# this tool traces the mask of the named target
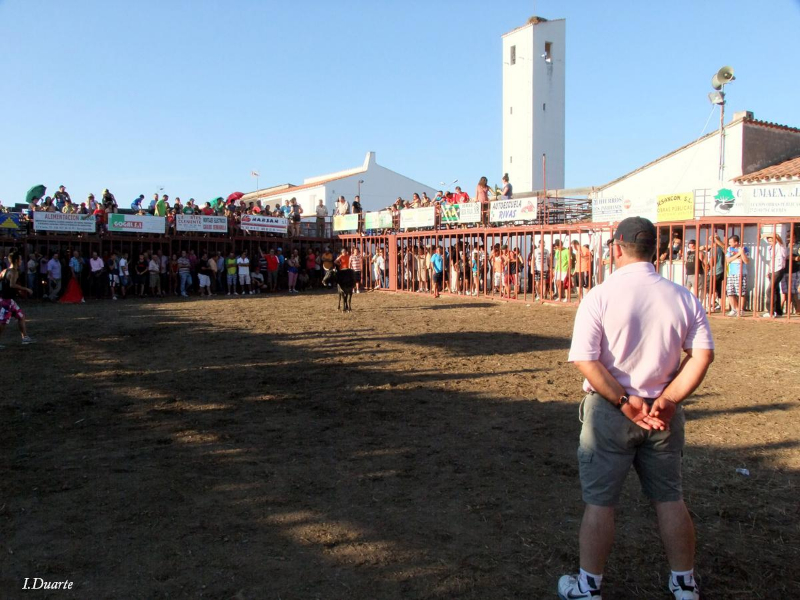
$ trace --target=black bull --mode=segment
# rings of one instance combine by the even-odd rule
[[[339,301],[337,309],[341,311],[343,307],[344,312],[351,312],[351,307],[353,291],[355,284],[355,272],[351,269],[332,269],[327,271],[322,282],[324,286],[330,283],[336,283],[338,289]]]

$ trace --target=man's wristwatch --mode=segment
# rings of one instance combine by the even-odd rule
[[[626,395],[621,395],[619,399],[617,404],[616,405],[617,408],[621,410],[623,406],[629,402],[629,397]]]

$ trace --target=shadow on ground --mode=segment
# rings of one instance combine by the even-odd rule
[[[20,368],[23,378],[1,402],[2,467],[3,589],[18,590],[25,576],[75,580],[75,597],[322,598],[362,599],[449,598],[552,598],[558,575],[576,569],[580,502],[575,453],[579,425],[575,403],[503,397],[503,381],[529,376],[531,389],[549,389],[557,355],[564,361],[567,337],[507,332],[408,332],[402,324],[387,332],[378,323],[342,322],[307,319],[277,332],[283,312],[252,311],[238,320],[230,318],[231,302],[197,313],[183,305],[128,304],[87,321],[39,320],[40,333],[52,339],[33,353],[0,358],[3,373]],[[798,560],[796,487],[799,474],[772,466],[773,443],[734,448],[687,447],[686,486],[700,534],[699,562],[712,598],[783,597],[798,590],[788,567]],[[663,597],[666,568],[652,513],[630,478],[606,595],[616,599]],[[477,359],[524,353],[524,358],[490,374],[485,367],[438,368],[437,361],[408,358],[419,347]],[[753,477],[739,477],[730,465],[755,465]],[[716,410],[697,410],[697,417],[716,418]],[[569,385],[575,390],[580,380],[570,371]]]

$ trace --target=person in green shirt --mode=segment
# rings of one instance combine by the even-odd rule
[[[183,210],[183,214],[188,215],[193,215],[195,211],[194,203],[193,199],[190,199],[184,207]]]
[[[570,250],[564,247],[560,240],[553,241],[553,278],[556,289],[556,301],[568,302],[569,297],[570,263]],[[562,290],[565,294],[562,300]]]
[[[237,260],[234,252],[232,249],[225,260],[225,264],[227,279],[227,295],[232,295],[230,294],[239,295],[236,291],[237,271],[238,273]]]
[[[164,194],[156,203],[154,211],[154,216],[161,217],[166,217],[167,213],[168,203],[167,204],[168,196]]]

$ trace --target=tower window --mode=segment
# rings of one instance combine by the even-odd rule
[[[546,62],[548,63],[552,63],[552,42],[545,42],[545,50],[544,57]]]
[[[514,115],[513,114],[513,107],[510,107],[510,114]]]
[[[513,163],[513,156],[510,156],[509,163]]]
[[[546,103],[543,103],[543,111],[546,111]]]
[[[510,65],[515,65],[516,61],[516,46],[514,45],[510,47]]]

